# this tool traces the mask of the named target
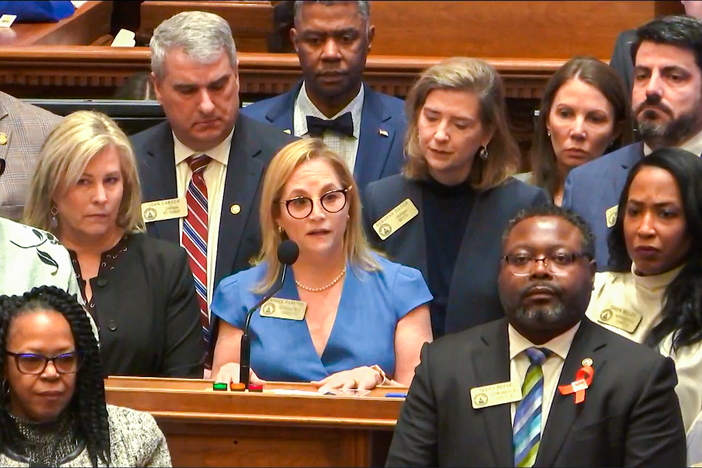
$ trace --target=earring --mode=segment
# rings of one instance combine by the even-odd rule
[[[3,379],[2,383],[0,386],[0,391],[1,391],[3,395],[9,395],[10,391],[9,383],[7,379]]]
[[[51,217],[50,226],[50,230],[55,230],[58,226],[58,222],[57,218],[58,212],[56,205],[53,205],[50,210]]]
[[[550,137],[551,135],[550,130],[547,130],[547,136]]]
[[[479,152],[479,156],[483,161],[487,160],[489,155],[488,152],[487,148],[485,146],[481,146]]]

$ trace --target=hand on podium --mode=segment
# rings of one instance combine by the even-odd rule
[[[372,367],[365,366],[349,370],[335,373],[320,381],[314,381],[310,382],[312,386],[318,388],[320,393],[325,394],[330,390],[337,389],[348,389],[371,390],[385,381],[385,376]]]
[[[240,370],[240,366],[237,362],[232,362],[222,366],[217,373],[215,381],[217,382],[232,383],[239,383]],[[259,378],[253,370],[251,369],[249,374],[250,384],[259,385],[263,385],[267,382]]]

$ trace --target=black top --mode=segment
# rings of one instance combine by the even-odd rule
[[[445,334],[445,320],[450,288],[457,258],[475,199],[475,192],[468,182],[453,186],[446,186],[433,179],[422,180],[424,221],[425,226],[428,276],[427,280],[428,286],[434,298],[430,305],[431,320],[434,340]]]

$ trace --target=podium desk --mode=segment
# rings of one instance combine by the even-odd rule
[[[385,393],[406,392],[407,388],[379,387],[364,396],[331,396],[312,394],[317,391],[308,384],[280,383],[268,382],[263,393],[249,392],[213,391],[213,380],[199,380],[122,377],[109,377],[105,382],[107,403],[152,413],[167,438],[174,466],[329,466],[360,467],[384,465],[395,424],[404,398],[386,398]],[[279,394],[280,390],[299,394]]]

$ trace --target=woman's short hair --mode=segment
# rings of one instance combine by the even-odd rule
[[[520,164],[520,152],[517,144],[511,135],[507,122],[504,87],[501,77],[493,66],[480,59],[460,57],[454,57],[439,63],[424,71],[410,91],[405,104],[408,126],[405,141],[405,150],[407,161],[403,170],[406,177],[413,179],[422,179],[428,177],[428,166],[425,156],[419,147],[418,124],[421,111],[430,92],[434,90],[449,90],[460,91],[477,95],[479,102],[479,117],[483,128],[494,128],[494,134],[487,146],[488,158],[484,160],[478,157],[474,158],[469,178],[472,186],[477,190],[485,190],[498,186],[517,171]]]
[[[645,343],[650,346],[657,346],[665,336],[674,331],[673,346],[677,348],[702,341],[702,183],[702,160],[696,155],[678,148],[659,148],[633,166],[629,173],[619,200],[617,219],[609,235],[608,242],[610,257],[608,266],[612,271],[627,272],[631,270],[632,261],[628,254],[624,231],[624,220],[631,186],[638,173],[644,168],[651,167],[663,169],[673,177],[679,191],[686,224],[687,235],[690,240],[690,246],[683,269],[666,289],[660,323],[653,328],[645,338]]]
[[[54,197],[62,195],[79,180],[92,158],[105,149],[114,148],[119,152],[124,186],[124,192],[116,221],[117,225],[128,233],[141,232],[145,230],[141,210],[141,191],[134,151],[126,134],[106,115],[91,111],[78,111],[67,116],[54,128],[45,141],[38,156],[38,163],[30,185],[30,194],[24,210],[23,221],[27,224],[47,231],[52,229],[51,212]]]
[[[607,64],[593,57],[587,56],[579,56],[573,58],[564,64],[548,81],[541,102],[541,107],[531,152],[532,179],[534,184],[547,190],[552,197],[558,188],[558,184],[564,182],[558,180],[556,155],[547,128],[547,124],[556,94],[565,83],[577,79],[595,88],[602,93],[613,108],[614,112],[613,118],[614,132],[619,131],[619,135],[613,142],[608,151],[612,151],[630,143],[632,139],[633,122],[630,101],[625,84],[617,72]]]
[[[372,271],[379,267],[372,254],[362,226],[360,195],[352,174],[343,159],[324,144],[319,138],[305,138],[288,144],[275,155],[269,165],[264,178],[259,212],[262,238],[262,246],[257,262],[266,262],[267,271],[261,284],[255,290],[263,292],[269,289],[279,276],[282,267],[277,258],[278,244],[287,238],[279,228],[276,220],[280,215],[283,208],[282,191],[296,169],[308,161],[317,160],[324,160],[333,168],[342,188],[352,188],[347,192],[348,213],[349,217],[344,238],[344,247],[347,259],[352,266]]]

